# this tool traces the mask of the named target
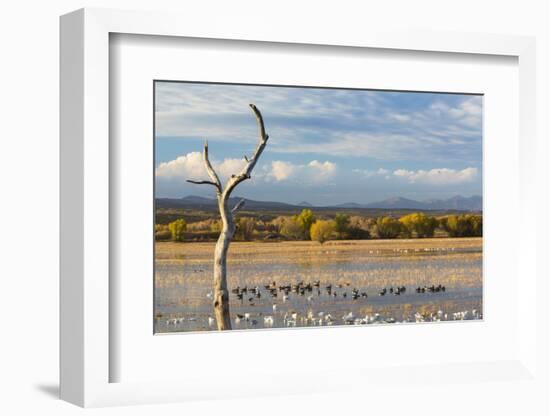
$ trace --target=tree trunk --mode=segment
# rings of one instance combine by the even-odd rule
[[[210,180],[187,180],[187,182],[214,186],[216,190],[218,205],[223,225],[220,235],[215,248],[214,261],[214,309],[218,330],[231,330],[231,323],[229,305],[229,292],[227,286],[227,254],[229,246],[235,232],[235,225],[233,219],[233,213],[237,212],[245,204],[243,199],[230,211],[227,206],[230,195],[237,185],[246,180],[251,178],[251,174],[270,137],[266,134],[262,115],[255,105],[250,104],[258,123],[260,139],[252,157],[243,156],[246,164],[240,173],[232,175],[228,180],[224,188],[210,162],[208,152],[208,143],[205,141],[203,152],[203,161]]]
[[[227,252],[235,231],[235,227],[232,213],[228,210],[226,196],[221,194],[218,198],[218,203],[223,225],[220,235],[216,244],[214,256],[214,309],[218,330],[231,330],[231,323],[229,305],[229,293],[227,285]]]

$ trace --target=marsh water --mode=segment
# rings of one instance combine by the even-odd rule
[[[233,329],[279,328],[309,326],[326,326],[348,324],[396,323],[476,319],[482,319],[482,238],[450,239],[436,239],[341,241],[329,242],[322,245],[312,242],[276,242],[232,243],[228,259],[228,283],[230,292],[230,309]],[[216,330],[212,302],[212,268],[214,243],[157,243],[155,267],[155,333]],[[284,285],[298,286],[288,290],[280,289]]]

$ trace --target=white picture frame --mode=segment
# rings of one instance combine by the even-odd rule
[[[518,58],[519,101],[518,208],[522,222],[518,230],[517,270],[522,270],[522,284],[536,288],[535,234],[536,226],[533,175],[535,167],[535,42],[533,38],[502,35],[382,31],[375,29],[328,34],[321,28],[313,28],[307,32],[286,30],[271,24],[242,26],[236,34],[229,22],[218,21],[215,26],[208,26],[189,17],[165,13],[135,12],[100,9],[83,9],[61,17],[61,350],[61,398],[84,407],[189,400],[219,397],[236,397],[296,392],[301,393],[318,392],[327,389],[322,379],[304,374],[290,380],[283,375],[266,374],[270,382],[224,387],[224,382],[193,378],[174,381],[112,382],[111,366],[119,358],[111,347],[110,316],[117,307],[109,293],[114,290],[109,279],[113,264],[109,251],[111,218],[110,195],[110,173],[115,169],[110,158],[110,115],[109,36],[118,33],[136,35],[218,39],[255,42],[276,42],[282,44],[325,45],[392,50],[426,51],[443,54],[500,55]],[[414,371],[383,368],[356,373],[334,369],[326,375],[339,381],[329,389],[351,388],[352,384],[373,383],[375,379],[389,380],[388,373],[404,378],[412,373],[423,382],[429,383],[440,376],[474,382],[501,378],[514,381],[536,380],[536,320],[520,318],[536,316],[536,290],[517,292],[518,345],[507,359],[456,364],[452,361],[415,366]],[[472,378],[472,374],[484,375]]]

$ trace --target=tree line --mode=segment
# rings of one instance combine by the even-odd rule
[[[463,237],[482,236],[482,216],[477,214],[466,214],[438,216],[430,216],[420,212],[411,213],[400,217],[390,216],[368,217],[338,213],[332,217],[324,216],[318,217],[309,209],[305,209],[293,216],[279,216],[269,220],[265,220],[244,216],[237,219],[235,239],[242,241],[265,240],[310,240],[322,243],[332,240],[392,239],[401,238],[430,238],[436,236]],[[181,218],[166,224],[157,224],[155,228],[155,236],[157,240],[191,241],[216,239],[222,229],[220,220],[211,219],[189,223]]]

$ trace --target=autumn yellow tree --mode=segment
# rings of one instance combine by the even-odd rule
[[[386,239],[392,239],[398,237],[402,231],[403,227],[402,223],[396,219],[388,216],[388,217],[378,217],[374,226],[375,233],[379,238]]]
[[[312,241],[317,241],[322,244],[326,241],[330,239],[335,230],[335,225],[334,221],[318,220],[312,224],[310,228],[310,236]]]
[[[433,237],[435,230],[438,225],[438,221],[434,217],[428,216],[422,213],[412,213],[402,217],[399,219],[410,238],[414,233],[418,238]]]
[[[313,213],[310,209],[303,209],[301,213],[294,218],[300,226],[303,234],[306,239],[310,236],[310,229],[314,222],[315,223],[316,219]]]
[[[479,215],[462,214],[464,215],[450,215],[441,220],[442,228],[446,230],[451,237],[482,236],[482,217]]]
[[[346,236],[348,232],[350,225],[350,216],[346,214],[338,213],[337,213],[334,220],[335,226],[335,232],[337,233],[338,239],[344,239]]]
[[[168,225],[172,239],[172,240],[177,241],[181,241],[183,240],[187,225],[184,219],[179,219],[172,222]]]
[[[297,220],[295,216],[290,218],[286,218],[280,227],[281,234],[288,238],[292,239],[297,240],[303,239],[303,230],[301,226]]]

